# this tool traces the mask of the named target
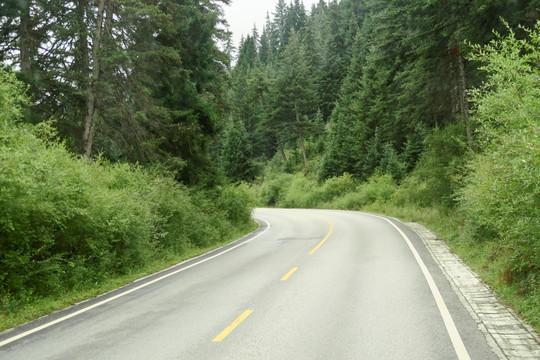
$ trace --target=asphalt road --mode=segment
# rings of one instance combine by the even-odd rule
[[[116,291],[0,334],[0,359],[314,359],[496,359],[482,334],[415,233],[397,221],[361,213],[336,211],[259,209],[254,212],[262,227],[255,233],[229,246],[134,283]]]

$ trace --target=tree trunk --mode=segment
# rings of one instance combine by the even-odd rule
[[[23,81],[31,85],[34,85],[32,70],[32,54],[36,51],[32,47],[36,46],[35,42],[32,38],[33,29],[31,13],[32,1],[30,0],[25,5],[24,9],[21,10],[19,30],[20,44],[20,52],[19,56],[20,66],[20,71],[22,75]],[[24,111],[25,117],[28,118],[31,116],[31,105],[24,105]]]
[[[78,0],[77,11],[77,25],[78,39],[77,44],[79,56],[79,62],[80,62],[78,71],[79,71],[81,76],[85,81],[81,82],[81,86],[85,92],[87,88],[87,84],[86,80],[88,76],[89,69],[89,65],[88,38],[88,34],[87,25],[85,17],[85,13],[88,5],[88,0]]]
[[[298,111],[296,101],[294,106],[295,108],[296,121],[297,121],[300,143],[303,155],[304,163],[305,167],[306,166],[308,165],[308,161],[305,149],[304,141],[303,137],[302,128]]]
[[[463,56],[460,52],[458,56],[459,68],[459,98],[461,115],[465,124],[466,129],[467,139],[469,149],[473,150],[473,133],[471,125],[469,119],[470,121],[469,101],[468,103],[466,91],[467,89],[466,83],[465,60]]]
[[[78,110],[76,113],[77,118],[76,121],[85,124],[86,115],[87,115],[86,104],[89,92],[90,74],[90,58],[88,46],[89,46],[88,41],[89,34],[86,16],[88,9],[88,0],[78,0],[77,3],[76,13],[77,39],[76,45],[77,49],[75,53],[74,64],[74,71],[73,75],[75,80],[75,84],[79,87],[84,96],[76,105]]]
[[[111,36],[112,36],[112,29],[113,19],[114,13],[113,6],[111,6],[111,0],[106,0],[106,6],[105,4],[106,13],[104,29],[106,35]]]
[[[84,122],[83,143],[83,152],[86,157],[90,159],[92,155],[92,151],[95,134],[96,119],[98,115],[98,111],[96,95],[97,94],[96,87],[99,80],[100,68],[100,47],[102,31],[103,19],[105,4],[105,0],[99,0],[98,7],[96,27],[92,47],[92,73],[88,91],[87,102],[87,110]]]
[[[31,45],[32,41],[31,36],[32,31],[31,18],[31,7],[32,1],[28,1],[26,7],[21,11],[20,28],[20,60],[21,72],[26,76],[28,76],[31,70]]]
[[[465,60],[458,46],[449,49],[450,61],[450,71],[454,86],[453,87],[451,92],[452,102],[452,109],[454,116],[461,118],[465,126],[468,148],[473,149],[473,133],[469,118],[470,118],[469,103],[467,99],[467,89],[465,67]]]
[[[448,51],[449,59],[450,77],[451,81],[450,82],[452,86],[450,90],[451,94],[452,106],[452,114],[456,119],[460,113],[460,95],[459,97],[460,82],[457,68],[456,59],[460,54],[459,49],[451,48]]]

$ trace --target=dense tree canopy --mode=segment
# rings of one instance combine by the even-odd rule
[[[301,151],[305,157],[302,163],[307,164],[310,157],[320,162],[318,175],[323,179],[349,173],[360,179],[367,179],[377,171],[389,171],[398,178],[413,170],[426,147],[427,137],[432,129],[454,125],[462,129],[465,143],[472,150],[475,146],[474,134],[476,126],[470,115],[471,110],[467,95],[468,89],[480,83],[483,78],[477,63],[467,60],[468,43],[487,44],[494,36],[492,30],[504,30],[501,18],[508,19],[511,28],[517,28],[518,24],[531,26],[538,16],[538,3],[534,1],[405,1],[401,0],[367,1],[320,1],[308,13],[299,2],[279,1],[259,36],[255,33],[249,36],[240,44],[237,64],[231,73],[237,82],[232,95],[234,102],[232,113],[244,120],[254,146],[254,156],[266,159],[277,154],[287,163],[287,151]],[[318,111],[322,114],[327,131],[324,149],[317,147],[309,154],[310,141],[317,139],[318,128],[312,124]],[[299,109],[298,114],[294,111],[295,101]]]
[[[190,183],[211,181],[213,169],[208,157],[208,143],[219,130],[225,102],[226,69],[230,60],[215,41],[221,39],[226,41],[220,5],[228,4],[228,0],[169,0],[157,2],[145,0],[91,0],[59,1],[25,0],[4,2],[1,6],[0,31],[0,58],[4,64],[19,70],[20,78],[30,85],[33,103],[27,110],[27,121],[38,122],[53,117],[56,121],[60,136],[66,140],[72,150],[91,158],[99,154],[115,161],[161,162],[177,173],[178,179]]]
[[[219,139],[229,118],[242,122],[251,143],[254,158],[264,162],[276,155],[290,165],[298,159],[300,168],[314,162],[321,180],[348,172],[358,179],[366,179],[378,171],[391,171],[398,178],[413,170],[426,148],[432,129],[453,125],[462,128],[467,146],[474,151],[476,123],[470,118],[471,109],[467,96],[468,89],[481,83],[484,76],[478,69],[478,63],[467,60],[468,42],[485,44],[494,37],[491,29],[505,30],[500,18],[505,18],[518,37],[525,35],[516,25],[531,26],[538,16],[538,1],[485,1],[323,0],[307,10],[301,1],[278,1],[261,31],[255,28],[241,40],[234,68],[230,69],[230,35],[224,22],[221,8],[228,0],[167,0],[156,3],[148,0],[84,0],[62,1],[25,0],[3,2],[0,6],[0,59],[4,65],[16,69],[19,78],[28,84],[33,102],[25,108],[25,121],[34,123],[53,118],[59,135],[71,150],[90,158],[100,155],[111,160],[158,164],[176,173],[177,179],[189,184],[213,184],[219,176],[209,151],[223,155]]]

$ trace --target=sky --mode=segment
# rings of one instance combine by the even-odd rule
[[[267,11],[270,15],[271,20],[278,0],[231,0],[231,4],[228,6],[224,6],[225,17],[233,34],[234,44],[237,49],[242,35],[250,34],[255,23],[260,34],[264,25],[265,25]],[[308,13],[311,9],[312,4],[318,3],[318,0],[302,0]],[[287,0],[285,1],[288,5],[293,1]]]

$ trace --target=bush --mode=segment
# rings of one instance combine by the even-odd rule
[[[325,181],[320,190],[320,194],[318,197],[318,202],[330,202],[335,199],[344,196],[344,195],[355,191],[358,181],[353,178],[351,174],[346,173],[341,176],[335,177],[330,178]]]
[[[384,175],[376,175],[371,177],[368,182],[360,186],[357,190],[366,204],[369,204],[377,202],[387,202],[391,198],[392,194],[396,191],[397,187],[396,183],[393,178],[389,173]]]
[[[242,183],[237,186],[229,185],[223,187],[219,189],[219,197],[216,205],[220,211],[224,211],[226,219],[235,224],[247,224],[251,219],[251,209],[255,204],[255,200],[253,192],[247,183]]]
[[[372,176],[366,183],[360,184],[349,174],[328,179],[322,184],[318,184],[315,179],[307,177],[300,173],[294,175],[286,174],[275,175],[272,179],[267,179],[263,184],[258,186],[258,198],[264,203],[269,193],[277,200],[275,205],[290,208],[328,208],[351,209],[360,209],[365,206],[377,202],[383,203],[389,201],[397,189],[397,185],[391,174]]]
[[[529,40],[517,40],[512,32],[506,38],[500,37],[485,47],[476,47],[473,59],[487,62],[483,68],[489,75],[486,85],[472,92],[476,107],[475,120],[480,123],[479,142],[483,149],[469,163],[470,173],[465,182],[466,186],[459,194],[462,211],[468,215],[468,230],[474,239],[496,242],[507,251],[503,252],[508,262],[505,279],[508,283],[519,282],[523,292],[531,292],[540,285],[540,198],[540,102],[539,69],[540,55],[540,20],[533,31],[526,30],[529,34]]]
[[[383,175],[374,175],[365,183],[358,185],[354,192],[345,193],[344,195],[335,199],[332,203],[333,208],[353,210],[359,210],[368,205],[375,203],[384,203],[389,201],[392,195],[396,191],[397,186],[391,174],[385,174]]]
[[[433,205],[436,199],[433,195],[430,195],[430,187],[428,181],[422,179],[414,173],[407,176],[401,183],[399,187],[393,195],[392,194],[391,202],[396,205],[410,205],[422,207],[428,207]]]
[[[446,127],[433,129],[428,135],[425,140],[426,149],[412,173],[403,181],[405,187],[401,189],[400,196],[408,196],[404,193],[412,189],[411,200],[412,200],[423,206],[439,206],[449,208],[455,207],[456,203],[455,194],[458,189],[462,186],[461,180],[465,171],[465,165],[468,153],[465,141],[465,134],[462,125],[447,125]],[[420,186],[415,186],[416,181]]]
[[[292,180],[294,176],[291,174],[274,174],[265,178],[263,183],[257,188],[257,197],[263,206],[274,206],[280,202],[285,188]]]
[[[278,205],[283,207],[292,208],[304,208],[317,207],[317,202],[314,195],[316,193],[318,185],[316,181],[308,178],[301,173],[295,173],[289,183],[283,183],[282,194]]]
[[[0,71],[0,128],[0,277],[0,310],[13,312],[35,297],[45,297],[69,290],[91,288],[106,278],[132,272],[168,254],[180,254],[190,247],[204,247],[221,241],[237,229],[245,228],[250,221],[250,206],[252,202],[248,188],[244,184],[239,187],[229,186],[209,192],[189,190],[176,182],[171,177],[130,164],[111,164],[100,159],[90,162],[70,154],[62,144],[39,138],[34,133],[49,135],[55,132],[44,123],[39,128],[16,124],[21,116],[24,97],[20,95],[22,88],[11,76]]]

